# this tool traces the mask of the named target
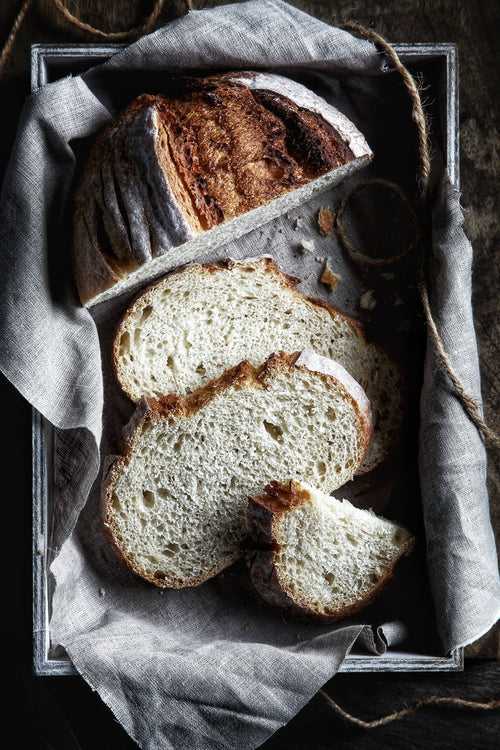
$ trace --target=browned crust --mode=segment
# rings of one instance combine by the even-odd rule
[[[112,358],[114,374],[121,388],[127,397],[133,400],[131,395],[127,390],[126,384],[121,381],[119,370],[119,359],[120,337],[126,330],[127,323],[130,318],[150,302],[157,289],[160,288],[175,276],[186,272],[215,273],[222,271],[228,271],[245,265],[245,261],[236,261],[229,259],[203,264],[183,266],[172,271],[140,292],[135,299],[127,308],[118,324],[114,338]],[[282,271],[272,258],[264,257],[254,261],[250,261],[246,265],[262,265],[266,271],[275,277],[282,287],[291,291],[297,299],[318,308],[326,310],[333,319],[338,316],[346,322],[357,336],[367,343],[366,336],[362,324],[334,306],[320,299],[304,295],[297,287],[301,280]]]
[[[271,201],[354,159],[354,155],[342,135],[318,113],[298,105],[292,99],[272,91],[251,88],[242,80],[232,80],[235,74],[230,72],[203,77],[175,76],[167,81],[164,95],[143,94],[132,101],[124,111],[98,134],[91,148],[80,183],[75,192],[74,223],[78,223],[80,207],[86,205],[93,192],[89,177],[100,170],[100,164],[108,158],[111,143],[118,134],[125,133],[136,114],[151,107],[155,112],[158,129],[156,136],[157,161],[167,180],[181,214],[195,232],[204,231]],[[118,249],[121,241],[111,243],[103,237],[96,236],[92,253],[103,257],[98,259],[99,273],[94,274],[91,262],[78,271],[78,241],[74,239],[77,282],[84,303],[100,292],[114,285],[116,281],[138,265],[132,248],[123,243],[123,251]],[[236,73],[239,79],[252,77],[252,71]],[[93,232],[99,236],[100,230],[94,227]]]
[[[273,482],[266,486],[263,494],[249,499],[247,515],[248,529],[254,548],[247,553],[247,562],[255,589],[272,606],[283,608],[290,614],[299,618],[333,622],[355,615],[374,601],[393,577],[397,564],[403,556],[409,555],[415,544],[415,538],[410,536],[394,559],[386,572],[366,595],[353,604],[328,612],[319,611],[311,606],[311,602],[293,595],[283,584],[279,575],[279,565],[276,558],[282,546],[277,540],[276,530],[283,515],[290,510],[311,501],[310,493],[293,480],[287,483]]]
[[[272,533],[273,518],[279,517],[291,509],[311,501],[309,494],[297,481],[291,480],[286,483],[274,481],[265,486],[263,494],[248,498],[247,517],[247,530],[253,548],[275,549],[279,547]]]
[[[203,229],[208,229],[300,186],[328,171],[352,160],[354,155],[339,133],[320,114],[298,106],[292,99],[270,91],[249,88],[244,82],[232,80],[226,76],[213,75],[208,77],[177,77],[170,82],[165,95],[147,100],[147,106],[153,105],[159,114],[169,146],[170,157],[188,193]]]
[[[234,562],[238,556],[228,559],[199,578],[192,580],[188,584],[166,576],[162,579],[158,579],[151,575],[124,554],[115,533],[111,509],[114,487],[121,473],[128,465],[136,443],[147,424],[162,419],[175,421],[184,418],[188,418],[201,409],[219,394],[231,387],[240,388],[265,388],[267,380],[276,372],[292,370],[301,352],[279,353],[271,355],[262,366],[256,367],[245,361],[230,369],[198,390],[186,396],[167,395],[157,399],[142,399],[137,411],[133,416],[129,428],[124,431],[124,451],[109,467],[102,483],[101,500],[104,527],[112,545],[129,569],[160,588],[180,588],[199,585]],[[336,378],[315,371],[315,375],[334,384],[351,404],[357,416],[360,425],[361,441],[359,463],[364,455],[370,434],[366,427],[365,418],[357,403]],[[310,371],[299,366],[299,369]]]

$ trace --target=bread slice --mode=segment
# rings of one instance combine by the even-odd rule
[[[142,396],[158,396],[165,393],[187,394],[246,358],[255,365],[261,364],[272,352],[311,349],[340,363],[365,390],[370,400],[375,422],[374,437],[362,471],[368,471],[385,459],[398,436],[402,413],[402,400],[399,368],[379,347],[366,341],[360,324],[325,303],[308,298],[296,290],[297,280],[281,272],[272,259],[264,257],[256,260],[192,266],[171,274],[144,292],[127,310],[119,327],[114,342],[114,360],[117,377],[125,393],[135,402]]]
[[[270,604],[288,609],[291,613],[324,620],[337,620],[353,615],[372,601],[384,587],[393,574],[395,566],[400,558],[411,551],[415,540],[406,529],[369,511],[358,509],[345,500],[339,501],[301,481],[290,481],[285,483],[273,482],[266,487],[263,494],[249,499],[247,514],[247,520],[250,539],[248,558],[252,582],[259,593]]]
[[[373,154],[361,133],[340,111],[296,81],[272,73],[237,71],[202,77],[177,76],[164,78],[163,95],[143,95],[133,100],[124,112],[98,136],[91,149],[75,198],[74,229],[74,256],[77,287],[83,304],[93,304],[153,278],[173,266],[168,257],[176,249],[176,265],[190,260],[265,223],[340,181],[369,162]]]
[[[328,492],[351,479],[363,458],[371,433],[369,404],[363,391],[338,364],[315,357],[315,370],[310,369],[310,355],[282,354],[274,355],[259,369],[245,361],[187,397],[170,396],[141,403],[129,429],[125,454],[114,461],[108,470],[103,487],[104,523],[116,548],[131,569],[159,587],[179,588],[196,585],[208,579],[235,561],[241,554],[240,546],[246,532],[245,518],[248,495],[259,493],[272,478],[284,479],[306,477]]]

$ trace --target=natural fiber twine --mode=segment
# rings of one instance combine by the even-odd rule
[[[412,118],[415,124],[418,146],[419,161],[417,177],[420,201],[424,204],[427,196],[431,167],[431,163],[427,122],[417,84],[411,74],[402,63],[393,47],[379,34],[354,22],[346,22],[345,28],[371,41],[385,53],[393,67],[400,75],[411,99],[412,107]],[[439,365],[446,374],[456,396],[459,400],[468,416],[480,433],[484,441],[500,447],[500,437],[486,424],[479,404],[466,390],[454,369],[448,356],[433,317],[426,285],[423,262],[418,285],[426,321]],[[62,0],[51,0],[52,6],[68,23],[81,31],[109,40],[122,40],[138,36],[151,31],[158,19],[165,4],[165,0],[156,0],[151,12],[144,20],[142,25],[127,31],[113,32],[105,32],[82,21],[71,13]],[[25,0],[15,20],[10,34],[0,54],[0,75],[10,54],[18,31],[31,5],[32,0]],[[339,236],[345,247],[352,253],[354,249],[340,223],[339,228]],[[374,265],[384,265],[397,259],[377,260],[365,257],[365,262]],[[344,200],[341,210],[342,214],[350,197],[361,188],[359,183]],[[384,180],[386,187],[390,185],[394,191],[401,193],[399,186]],[[185,0],[187,11],[192,7],[192,0]],[[357,251],[358,261],[363,254]]]
[[[381,267],[397,263],[415,249],[419,238],[418,218],[405,192],[394,182],[381,178],[370,178],[358,182],[348,193],[342,201],[336,215],[335,225],[337,234],[343,246],[355,263],[362,266]],[[396,255],[380,257],[368,255],[353,243],[349,236],[344,220],[344,216],[346,209],[354,195],[358,194],[369,187],[381,188],[396,195],[407,210],[408,218],[412,225],[414,235],[412,241],[401,251]]]
[[[419,158],[419,168],[417,177],[419,197],[424,210],[428,191],[431,163],[427,123],[417,84],[409,72],[401,62],[394,48],[379,34],[354,22],[343,24],[345,28],[371,41],[385,53],[391,62],[393,67],[401,76],[412,103],[412,117],[416,128]],[[434,320],[430,305],[422,258],[420,276],[418,284],[426,321],[436,356],[442,369],[448,377],[453,387],[455,394],[462,404],[467,414],[485,440],[497,446],[500,445],[500,439],[485,423],[478,403],[467,392],[453,368]],[[324,690],[318,691],[333,710],[346,721],[362,729],[375,729],[416,713],[423,707],[432,706],[441,706],[467,710],[488,711],[500,708],[500,699],[496,698],[486,701],[473,701],[458,697],[430,696],[416,702],[411,706],[390,713],[370,721],[366,721],[350,714],[335,702]],[[377,181],[367,180],[356,185],[344,199],[342,206],[342,213],[352,195],[363,186]],[[410,202],[397,184],[381,181],[386,187],[390,186],[406,202]],[[340,240],[349,247],[350,243],[341,223]],[[356,249],[358,257],[373,260]],[[393,262],[400,258],[392,258]]]
[[[24,0],[24,1],[15,19],[10,33],[0,53],[0,76],[12,50],[18,32],[24,20],[26,15],[32,4],[32,0]]]
[[[412,117],[416,128],[419,158],[418,183],[420,200],[424,203],[427,196],[431,165],[427,124],[417,84],[409,72],[401,62],[395,50],[382,36],[354,22],[348,22],[344,27],[373,42],[386,54],[393,67],[401,76],[412,102]],[[485,424],[479,405],[466,391],[452,366],[433,318],[424,273],[422,269],[419,287],[424,313],[439,364],[448,377],[456,395],[471,420],[476,426],[484,440],[499,446],[500,438]],[[500,708],[500,699],[493,699],[485,702],[468,700],[463,698],[432,696],[418,701],[412,705],[370,721],[363,720],[347,712],[334,701],[323,689],[320,694],[337,714],[350,723],[362,729],[375,729],[416,713],[419,709],[429,706],[442,706],[476,711],[487,711]],[[158,20],[166,0],[156,0],[151,12],[138,27],[122,32],[104,32],[80,20],[69,11],[62,0],[51,0],[54,8],[69,24],[91,35],[113,41],[129,39],[150,32]],[[0,54],[0,76],[12,50],[17,34],[34,0],[24,0]],[[378,263],[352,247],[341,222],[339,236],[348,249],[355,252],[360,260],[369,258],[371,265],[383,265],[386,261]],[[366,183],[378,182],[399,194],[401,198],[407,201],[399,186],[384,180],[366,181]],[[344,200],[342,213],[352,195],[362,187],[364,183],[359,183]],[[191,8],[191,0],[185,0],[187,11]],[[387,259],[393,263],[399,258]],[[409,248],[401,255],[406,255]]]
[[[463,698],[439,696],[430,696],[416,702],[412,705],[370,721],[363,720],[347,712],[334,701],[324,690],[318,691],[326,701],[329,706],[340,716],[350,723],[363,729],[374,729],[386,725],[403,718],[414,715],[418,710],[424,707],[438,706],[475,711],[488,711],[500,708],[500,699],[493,699],[484,702],[467,700]]]
[[[428,192],[431,163],[427,122],[417,84],[402,62],[394,49],[381,35],[354,22],[346,22],[345,28],[371,41],[386,54],[395,71],[399,73],[409,94],[412,106],[412,118],[415,125],[417,139],[419,160],[417,177],[419,201],[425,217],[429,213],[425,211]],[[500,446],[500,437],[486,424],[479,404],[467,391],[453,367],[434,319],[430,304],[426,281],[423,255],[421,259],[418,284],[422,304],[429,333],[440,368],[447,376],[455,394],[485,442],[495,446]],[[344,199],[342,206],[342,212],[350,198],[364,183],[359,183]],[[339,237],[348,250],[351,249],[349,241],[341,227]],[[400,187],[390,182],[395,191],[401,193]],[[357,250],[358,257],[364,255]],[[386,187],[388,182],[384,180]]]
[[[90,25],[71,13],[64,0],[44,0],[46,9],[50,8],[50,13],[59,18],[67,25],[87,35],[114,42],[123,41],[139,37],[152,31],[166,4],[166,0],[155,0],[151,12],[145,17],[139,26],[123,31],[107,32]],[[0,76],[10,55],[18,32],[29,10],[33,4],[33,0],[24,0],[22,5],[15,19],[10,33],[0,53]],[[184,0],[187,12],[192,8],[192,0]]]

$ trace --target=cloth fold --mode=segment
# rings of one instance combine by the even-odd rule
[[[0,211],[0,365],[3,373],[55,429],[52,547],[59,551],[51,565],[54,582],[51,627],[52,646],[63,645],[79,672],[99,694],[132,737],[144,748],[254,748],[294,715],[337,670],[355,643],[378,653],[406,638],[405,624],[391,623],[379,630],[358,622],[332,626],[290,623],[252,600],[238,566],[195,590],[158,592],[117,565],[99,525],[99,470],[101,454],[115,451],[120,425],[125,423],[132,407],[118,394],[109,365],[109,344],[120,305],[102,306],[91,314],[76,304],[69,264],[71,197],[78,141],[98,131],[129,96],[161,84],[162,70],[220,67],[264,67],[303,77],[350,117],[370,139],[375,125],[373,114],[385,66],[375,47],[277,0],[254,1],[202,11],[194,11],[132,45],[82,77],[68,78],[44,87],[27,102],[3,188]],[[472,426],[434,367],[431,349],[427,353],[421,410],[420,463],[430,580],[434,591],[437,623],[445,651],[478,637],[497,618],[500,587],[485,484],[485,453]],[[468,386],[480,397],[477,353],[470,307],[471,248],[461,229],[458,196],[449,190],[444,206],[435,212],[435,260],[439,271],[433,276],[432,304],[449,353]],[[319,267],[295,251],[298,238],[288,217],[282,217],[217,251],[217,256],[242,257],[270,253],[290,272],[304,279],[302,290],[326,298],[317,281]],[[363,286],[331,239],[317,238],[307,223],[305,233],[314,236],[319,255],[333,254],[343,280],[336,303],[353,313]],[[342,195],[342,187],[309,203],[307,215]]]

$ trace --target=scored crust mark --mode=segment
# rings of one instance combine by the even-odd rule
[[[91,149],[76,196],[75,223],[85,217],[92,236],[86,237],[79,228],[74,228],[75,259],[83,253],[103,255],[111,272],[104,270],[94,282],[100,291],[115,284],[116,280],[169,248],[181,245],[201,232],[267,203],[354,159],[354,155],[335,128],[318,113],[293,102],[294,86],[290,88],[290,97],[263,89],[253,89],[244,83],[246,75],[238,74],[239,80],[232,80],[226,73],[203,78],[181,77],[169,79],[163,95],[144,94],[136,98],[118,118],[101,132]],[[83,302],[95,296],[91,279],[84,279],[89,269],[80,270],[77,263],[77,281]]]
[[[318,114],[297,105],[286,97],[276,92],[263,89],[253,89],[252,93],[259,103],[279,118],[284,124],[287,132],[286,139],[286,144],[290,153],[302,164],[306,175],[311,179],[329,170],[346,163],[354,158],[353,153],[334,127]]]
[[[359,612],[371,603],[387,585],[393,576],[398,561],[413,550],[415,540],[405,529],[383,519],[375,519],[381,528],[387,526],[391,534],[392,549],[382,550],[382,541],[376,560],[384,559],[383,566],[375,568],[370,575],[370,586],[351,596],[351,600],[328,607],[317,595],[317,581],[309,582],[310,590],[304,589],[287,570],[283,552],[292,541],[285,528],[287,515],[305,506],[314,507],[319,494],[323,501],[342,510],[343,503],[317,492],[312,496],[310,490],[301,483],[293,480],[288,482],[271,482],[261,495],[249,498],[247,513],[247,525],[249,537],[246,559],[254,586],[263,599],[273,606],[285,609],[289,614],[305,619],[335,621],[349,617]],[[351,560],[343,561],[344,568],[337,562],[338,569],[327,576],[329,585],[335,586],[335,576],[350,574]],[[368,512],[353,509],[359,516],[369,518],[374,516]],[[334,570],[338,555],[337,551],[329,563]],[[305,532],[297,528],[294,535]],[[352,535],[358,533],[354,525]],[[322,566],[316,561],[316,566],[319,570]]]
[[[154,103],[168,136],[169,156],[190,194],[202,227],[207,229],[271,200],[352,159],[353,155],[334,128],[319,115],[299,107],[289,99],[269,91],[248,89],[244,84],[213,76],[209,79],[179,79],[176,83],[176,91],[164,97],[157,97]]]

